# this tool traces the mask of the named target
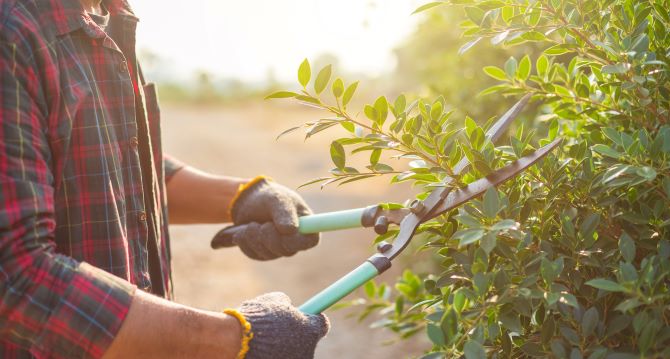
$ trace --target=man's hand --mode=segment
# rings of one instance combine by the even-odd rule
[[[292,306],[289,297],[282,293],[275,292],[263,295],[243,303],[239,311],[251,325],[251,332],[253,336],[249,344],[249,350],[245,358],[249,359],[274,358],[280,359],[297,358],[304,359],[313,358],[317,342],[326,335],[329,329],[329,322],[325,315],[309,315],[302,313],[296,308]]]
[[[299,234],[298,229],[299,221],[297,217],[312,214],[311,210],[300,196],[296,192],[265,178],[259,177],[245,185],[233,202],[231,212],[234,225],[244,225],[241,230],[234,234],[233,240],[248,257],[259,260],[269,260],[284,256],[291,256],[299,251],[308,249],[317,245],[319,241],[319,234]]]

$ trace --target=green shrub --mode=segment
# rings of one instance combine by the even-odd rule
[[[484,140],[484,126],[467,117],[464,121],[453,119],[442,97],[430,102],[421,98],[410,103],[402,95],[390,103],[383,95],[362,109],[360,119],[346,109],[356,87],[336,78],[331,84],[332,102],[321,95],[330,83],[331,67],[321,70],[308,91],[311,74],[307,60],[298,69],[302,92],[279,92],[269,97],[290,97],[330,112],[334,117],[306,124],[308,137],[333,126],[342,126],[349,134],[331,143],[331,157],[335,166],[330,175],[313,182],[341,184],[380,175],[391,175],[391,183],[410,181],[423,190],[417,197],[424,198],[434,184],[451,175],[451,167],[465,155],[472,164],[455,182],[465,184],[529,152],[559,135],[564,138],[560,150],[512,181],[457,209],[422,225],[415,240],[436,259],[428,273],[405,272],[392,289],[383,284],[367,284],[364,315],[376,312],[383,317],[378,323],[405,337],[424,332],[433,344],[423,357],[525,357],[588,358],[670,358],[670,128],[668,72],[670,43],[668,1],[486,0],[482,1],[457,0],[467,17],[461,25],[471,46],[489,46],[487,41],[507,48],[532,41],[542,51],[540,56],[512,58],[482,71],[501,83],[482,91],[482,95],[519,97],[529,92],[540,106],[532,128],[520,128],[498,147]],[[349,168],[347,148],[354,154],[370,154],[367,169]],[[448,2],[434,2],[419,9],[424,11]],[[393,230],[377,240],[395,235]]]

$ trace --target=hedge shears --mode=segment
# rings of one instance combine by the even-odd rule
[[[368,258],[365,262],[305,302],[299,308],[302,312],[310,314],[319,314],[367,282],[390,268],[393,260],[408,246],[420,224],[451,210],[481,195],[488,190],[514,177],[540,160],[560,144],[560,138],[552,142],[500,169],[459,189],[453,185],[453,177],[447,177],[423,200],[413,200],[407,208],[385,209],[380,205],[374,205],[369,207],[304,216],[299,218],[299,231],[305,234],[361,227],[373,227],[376,233],[381,234],[386,233],[391,223],[399,225],[399,231],[392,243],[382,242],[377,246],[377,253]],[[527,103],[531,96],[525,96],[505,113],[486,133],[486,138],[493,143],[501,136]],[[234,232],[240,230],[240,226],[235,226],[218,233],[211,243],[213,248],[236,246],[232,239]],[[461,174],[468,164],[468,160],[464,156],[452,170],[454,176]]]

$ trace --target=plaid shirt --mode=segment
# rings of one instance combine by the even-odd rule
[[[135,29],[138,21],[124,0],[103,0],[111,16],[107,34],[84,12],[78,0],[0,0],[0,358],[44,358],[100,357],[112,341],[127,313],[136,287],[170,298],[170,261],[166,216],[165,178],[178,170],[178,163],[163,159],[160,140],[159,116],[155,86],[144,82],[135,57]]]

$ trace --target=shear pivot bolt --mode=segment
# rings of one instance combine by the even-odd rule
[[[411,204],[410,207],[411,212],[418,215],[419,214],[423,212],[425,208],[425,205],[420,201],[415,199]]]

